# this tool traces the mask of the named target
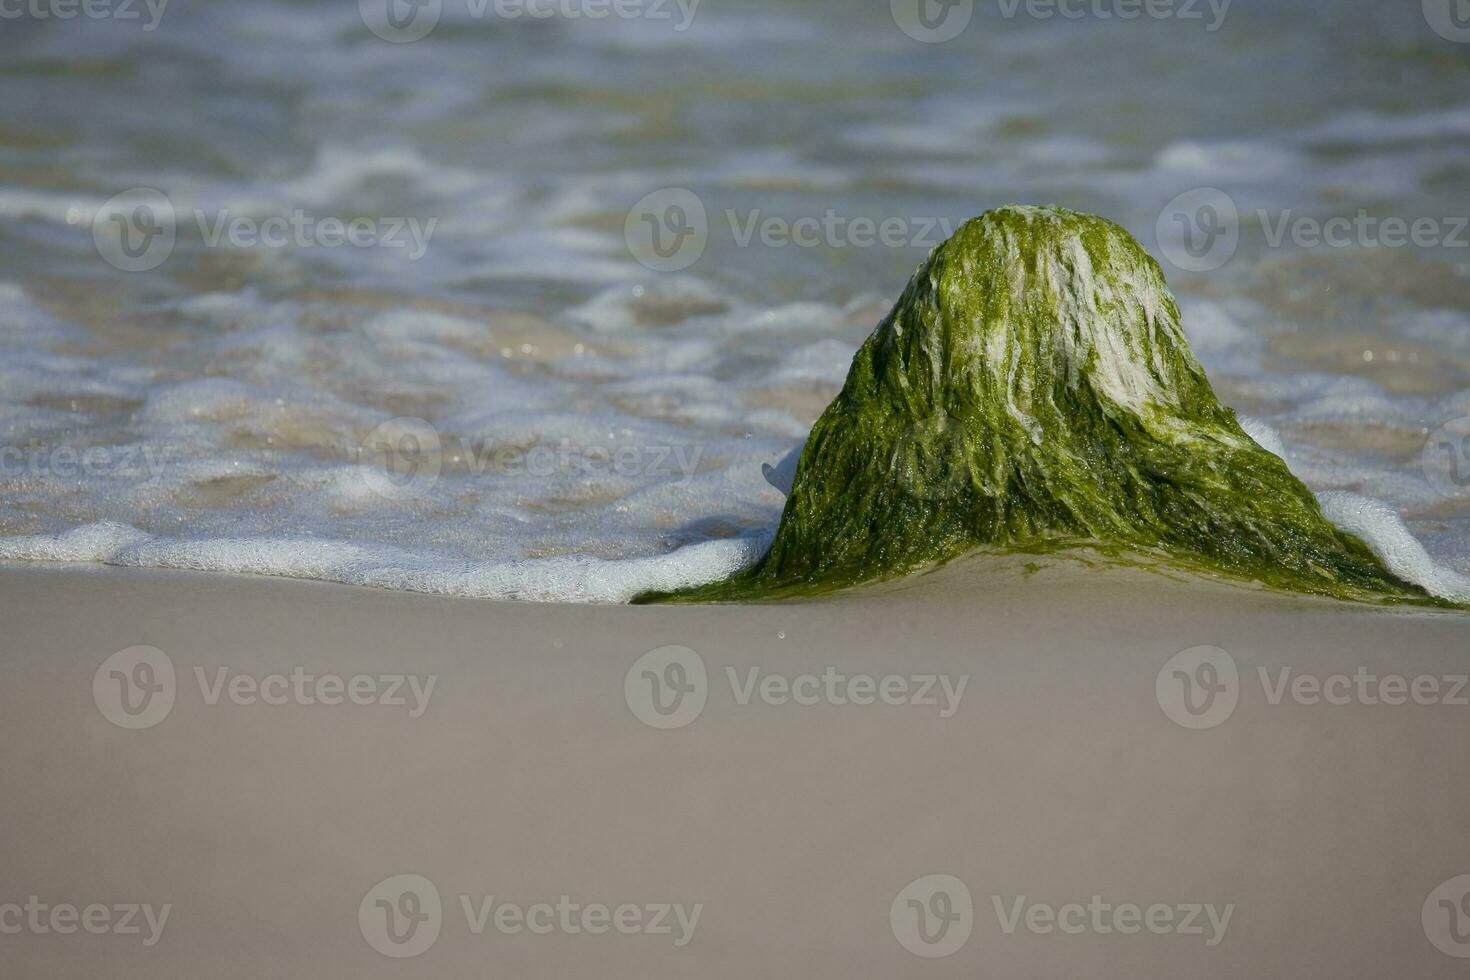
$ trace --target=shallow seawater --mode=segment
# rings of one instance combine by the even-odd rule
[[[502,6],[444,0],[434,32],[414,43],[389,43],[369,31],[358,3],[170,2],[159,21],[25,19],[0,21],[0,541],[0,556],[268,572],[455,594],[606,600],[721,576],[757,556],[785,500],[762,473],[792,451],[842,383],[852,354],[947,227],[1002,203],[1051,203],[1113,217],[1161,258],[1197,352],[1225,403],[1279,431],[1291,467],[1316,491],[1346,490],[1386,500],[1442,563],[1470,568],[1470,381],[1470,49],[1436,34],[1416,2],[1246,2],[1188,5],[1202,16],[1139,20],[1036,18],[981,2],[965,32],[945,44],[921,44],[899,29],[888,3],[723,1],[645,4],[643,17],[591,19],[573,2],[548,19],[497,15]],[[655,272],[635,255],[645,196],[674,187],[691,192],[707,214],[705,249],[686,269]],[[142,235],[161,194],[176,237],[157,267],[135,272]],[[1239,233],[1228,259],[1202,245],[1214,226]],[[360,240],[336,245],[330,222],[360,226]],[[1389,218],[1421,230],[1400,246]],[[1222,191],[1239,221],[1218,227]]]

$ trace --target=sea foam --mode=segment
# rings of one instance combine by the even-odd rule
[[[545,602],[622,603],[645,591],[686,588],[716,581],[753,564],[769,543],[769,535],[757,534],[690,545],[661,556],[619,560],[579,556],[501,562],[447,561],[395,548],[362,546],[332,541],[254,538],[194,540],[155,539],[133,527],[102,521],[57,534],[0,538],[0,559],[67,562],[98,562],[114,565],[304,578],[342,584],[465,597]]]

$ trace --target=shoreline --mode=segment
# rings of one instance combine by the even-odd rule
[[[1084,544],[1051,550],[1029,551],[988,551],[981,548],[934,566],[884,580],[811,593],[783,595],[767,599],[706,602],[643,600],[644,592],[626,601],[598,599],[576,601],[470,595],[448,591],[432,591],[397,585],[364,584],[289,574],[85,561],[0,558],[0,580],[12,575],[77,576],[85,580],[108,578],[119,584],[131,579],[151,585],[172,583],[187,590],[206,583],[319,588],[357,595],[414,597],[467,604],[564,610],[627,608],[757,609],[764,608],[800,608],[836,603],[863,603],[901,593],[912,593],[915,601],[938,602],[960,597],[975,585],[1026,592],[1030,578],[1040,573],[1061,574],[1066,588],[1085,578],[1087,586],[1128,591],[1155,580],[1192,590],[1198,596],[1241,602],[1240,611],[1250,611],[1259,600],[1262,610],[1328,608],[1350,615],[1351,611],[1470,618],[1470,609],[1428,595],[1424,602],[1356,601],[1280,588],[1253,579],[1232,576],[1186,561],[1126,550],[1115,553]]]

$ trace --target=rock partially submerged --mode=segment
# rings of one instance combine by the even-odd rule
[[[1102,218],[1061,209],[1017,206],[992,211],[965,224],[921,265],[893,309],[856,354],[844,387],[816,424],[800,458],[782,521],[770,549],[756,566],[715,585],[643,600],[730,601],[810,594],[902,575],[982,547],[1041,552],[1080,544],[1154,555],[1291,590],[1357,600],[1433,602],[1427,593],[1389,573],[1362,542],[1327,523],[1310,491],[1243,431],[1233,411],[1220,404],[1184,336],[1177,307],[1157,264],[1124,229]]]

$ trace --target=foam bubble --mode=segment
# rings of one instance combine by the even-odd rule
[[[1199,360],[1211,373],[1250,374],[1257,372],[1265,345],[1260,336],[1248,329],[1224,303],[1191,297],[1179,300],[1182,323],[1192,349]],[[1260,315],[1256,309],[1247,307],[1252,316]]]
[[[321,147],[312,169],[282,186],[292,198],[317,206],[326,206],[360,193],[375,182],[398,180],[443,196],[466,192],[480,182],[473,173],[430,163],[419,151],[410,147],[388,147],[369,150],[337,144],[327,144]]]
[[[1286,450],[1279,434],[1273,427],[1261,420],[1242,416],[1237,419],[1241,427],[1260,447],[1282,459],[1286,459]]]
[[[795,473],[800,459],[801,454],[805,447],[805,441],[785,456],[775,465],[763,464],[763,474],[768,483],[785,496],[789,496],[794,482]]]
[[[829,339],[800,347],[783,357],[770,379],[776,383],[807,382],[819,382],[831,384],[840,384],[846,376],[850,367],[854,350],[853,345],[844,341]]]
[[[1379,144],[1387,140],[1404,140],[1443,139],[1470,134],[1470,106],[1459,106],[1446,109],[1399,115],[1392,115],[1376,112],[1353,112],[1341,114],[1307,130],[1303,135],[1308,141],[1333,144]]]
[[[1160,169],[1185,173],[1201,179],[1220,179],[1243,177],[1257,180],[1271,175],[1295,172],[1303,165],[1300,156],[1292,151],[1266,142],[1250,141],[1230,142],[1181,142],[1169,144],[1157,155],[1156,164]]]
[[[107,562],[128,547],[147,540],[149,536],[136,528],[115,522],[99,522],[80,526],[54,535],[37,535],[0,538],[0,559],[66,562]]]
[[[672,325],[695,315],[726,311],[729,303],[710,287],[696,278],[683,276],[613,287],[599,293],[586,303],[568,310],[566,316],[600,331],[613,332]]]

